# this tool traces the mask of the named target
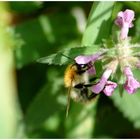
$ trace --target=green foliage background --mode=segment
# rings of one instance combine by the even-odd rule
[[[140,96],[139,91],[135,94],[130,96],[126,92],[121,98],[118,89],[111,98],[102,95],[95,101],[85,105],[78,103],[72,101],[68,118],[65,118],[66,105],[67,101],[67,89],[64,88],[63,78],[65,69],[71,61],[61,56],[61,52],[73,58],[74,57],[80,54],[90,54],[100,50],[102,47],[101,43],[106,42],[111,48],[111,39],[114,29],[114,20],[119,10],[131,9],[136,12],[136,17],[134,23],[135,27],[130,30],[130,36],[132,36],[133,42],[140,42],[139,32],[140,34],[140,9],[139,11],[140,2],[132,2],[127,2],[9,2],[9,7],[13,21],[11,25],[14,38],[14,43],[15,45],[13,49],[16,68],[17,90],[18,93],[16,102],[19,110],[17,114],[15,112],[15,117],[19,116],[17,120],[17,125],[12,128],[16,131],[10,137],[17,138],[140,138]],[[44,64],[36,62],[45,56]],[[135,71],[136,76],[140,81],[139,71]],[[8,138],[2,134],[0,132],[0,137]],[[81,24],[82,25],[84,30],[79,30]],[[0,121],[3,122],[7,122],[6,118]],[[8,105],[6,110],[11,109]],[[3,125],[0,124],[1,130]]]

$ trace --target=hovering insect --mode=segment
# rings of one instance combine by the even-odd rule
[[[98,95],[96,94],[94,94],[90,89],[90,88],[93,84],[90,83],[89,75],[87,71],[92,67],[92,65],[84,64],[77,64],[75,61],[74,64],[69,65],[66,70],[64,76],[64,83],[66,88],[68,88],[68,97],[66,113],[66,118],[68,115],[68,113],[70,105],[70,97],[76,101],[81,101],[79,102],[85,103],[92,100],[93,99]],[[70,57],[68,57],[63,54],[62,55],[64,56],[68,58]]]

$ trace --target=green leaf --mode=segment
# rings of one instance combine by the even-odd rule
[[[62,75],[63,71],[62,72],[63,68],[59,68],[59,71],[56,71],[56,67],[51,67],[53,66],[49,67],[48,66],[47,73],[47,83],[44,85],[43,85],[41,89],[35,97],[30,104],[30,105],[27,110],[27,112],[25,116],[26,123],[27,125],[27,130],[28,128],[30,132],[33,129],[35,129],[40,126],[44,124],[46,120],[50,118],[52,115],[56,114],[62,110],[62,108],[66,102],[66,96],[64,96],[67,91],[64,92],[63,81]],[[58,79],[56,80],[54,85],[54,79]],[[60,102],[61,99],[62,101],[64,98],[64,104],[63,101]],[[65,112],[64,115],[65,117]]]
[[[21,14],[26,14],[34,11],[39,9],[42,5],[42,2],[21,2],[23,1],[19,2],[13,2],[15,1],[11,2],[10,3],[10,7],[14,12],[23,13]]]
[[[133,36],[132,40],[135,44],[136,43],[140,42],[140,38],[139,34],[140,30],[140,25],[139,27],[140,23],[140,17],[137,17],[137,20],[135,20],[134,26],[135,24],[134,28],[135,26],[135,31],[134,35],[136,36]]]
[[[38,17],[20,24],[14,27],[15,33],[17,37],[17,41],[15,49],[15,55],[17,68],[22,68],[23,66],[35,61],[41,57],[52,54],[53,53],[60,49],[68,47],[72,47],[74,45],[70,42],[77,42],[79,35],[78,31],[77,30],[76,23],[74,18],[70,13],[66,12],[67,13],[60,13],[47,15],[42,15]],[[67,28],[67,25],[69,25],[69,28]],[[64,25],[62,24],[65,23]]]
[[[134,1],[135,2],[131,1],[127,1],[123,2],[124,6],[125,4],[128,9],[128,7],[136,12],[140,13],[140,7],[139,9],[140,3],[137,1],[138,2]]]
[[[106,96],[102,94],[99,99],[98,102],[96,111],[95,122],[93,136],[96,138],[119,138],[128,132],[134,130],[133,125],[129,120],[125,118],[121,112],[116,108],[111,100]],[[124,126],[126,127],[123,127]]]
[[[91,46],[93,44],[97,44],[101,43],[102,39],[107,39],[109,37],[111,28],[111,16],[114,4],[114,2],[94,2],[89,16],[86,29],[84,33],[82,41],[82,45],[89,46]]]
[[[69,114],[69,115],[66,121],[66,130],[67,138],[93,138],[92,135],[94,127],[94,118],[95,114],[96,106],[98,99],[97,97],[94,101],[89,103],[90,104],[85,104],[75,103],[71,104],[71,108]]]
[[[119,94],[118,95],[119,91],[117,90],[116,90],[112,97],[111,97],[116,107],[123,113],[124,117],[125,117],[131,121],[132,122],[133,122],[135,128],[140,128],[140,110],[139,112],[140,106],[140,94],[138,92],[134,94],[130,95],[126,92],[124,91],[123,95],[121,98]]]
[[[45,82],[46,84],[46,77],[43,75],[46,75],[46,69],[48,69],[48,66],[47,65],[43,65],[39,63],[34,63],[34,64],[26,66],[19,70],[17,70],[17,74],[18,88],[18,95],[20,103],[21,109],[22,107],[22,112],[25,113],[29,106],[32,102],[33,99],[40,90],[44,84]]]
[[[56,113],[62,109],[62,107],[58,104],[56,100],[56,96],[55,96],[51,94],[49,93],[51,92],[46,93],[49,89],[51,87],[45,86],[40,92],[35,99],[31,104],[31,105],[28,109],[28,111],[26,117],[26,121],[28,126],[32,128],[34,128],[43,124],[47,118],[48,119],[52,115],[55,113]]]
[[[123,7],[123,3],[119,2],[116,2],[114,5],[114,7],[112,13],[112,20],[115,20],[119,11],[121,11],[122,7]],[[114,25],[115,25],[115,24],[114,23]]]
[[[37,60],[38,62],[43,63],[52,64],[59,65],[66,64],[69,60],[74,61],[74,58],[79,55],[88,55],[98,52],[99,50],[99,49],[98,45],[95,45],[91,47],[78,47],[66,49],[62,51],[59,51],[58,53],[50,55],[51,56],[44,57]],[[63,54],[71,58],[72,59],[68,59],[68,58],[63,56]],[[104,52],[107,50],[104,49],[100,50],[100,51]]]

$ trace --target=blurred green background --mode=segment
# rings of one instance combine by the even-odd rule
[[[3,24],[7,24],[11,26],[8,33],[13,35],[8,38],[1,30],[6,27],[0,24],[0,37],[3,36],[0,40],[2,44],[12,38],[12,43],[9,45],[13,46],[10,52],[14,54],[14,63],[10,72],[13,74],[13,70],[15,69],[14,76],[14,81],[15,79],[17,84],[13,85],[15,94],[7,94],[0,92],[1,103],[0,104],[0,129],[2,130],[0,133],[0,138],[140,138],[140,95],[138,94],[130,96],[126,94],[121,98],[118,94],[114,94],[111,98],[101,95],[98,100],[85,105],[71,101],[71,105],[68,118],[65,118],[66,105],[67,101],[67,89],[64,88],[63,78],[66,65],[62,65],[62,66],[37,63],[36,60],[42,57],[56,53],[62,49],[69,48],[81,45],[83,34],[92,39],[92,35],[88,33],[88,30],[85,31],[88,18],[92,16],[92,13],[99,6],[101,11],[111,2],[104,2],[100,8],[100,2],[43,2],[5,2],[6,6],[0,2],[0,9],[4,11],[3,15],[1,14],[3,20]],[[111,18],[107,24],[112,29],[114,19],[118,11],[126,9],[133,9],[136,13],[136,20],[134,21],[135,27],[130,30],[130,35],[133,36],[133,42],[140,42],[140,7],[140,2],[127,2],[112,2],[113,7],[111,13],[112,13]],[[102,28],[98,34],[93,33],[93,38],[98,35],[98,38],[95,43],[101,43],[103,37],[109,40],[112,30],[105,26],[101,26]],[[5,62],[9,55],[9,53],[1,64],[9,65],[10,64]],[[6,83],[5,88],[9,89],[9,85]],[[94,8],[89,16],[89,14],[93,5]],[[8,11],[8,20],[5,18]],[[4,78],[4,73],[0,71]],[[98,18],[102,20],[100,15]],[[0,56],[4,55],[0,52]],[[1,78],[1,83],[4,81]],[[11,111],[12,117],[9,114]],[[97,26],[96,29],[101,28]]]

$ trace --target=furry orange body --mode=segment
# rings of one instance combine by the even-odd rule
[[[72,86],[72,82],[75,78],[76,74],[76,66],[71,64],[71,65],[68,66],[65,72],[64,79],[65,88],[66,86],[67,88]]]
[[[97,94],[92,93],[92,91],[88,89],[91,87],[91,86],[89,82],[89,75],[87,71],[88,69],[88,65],[80,65],[76,64],[73,64],[69,65],[66,69],[64,76],[64,83],[66,88],[68,88],[68,98],[67,111],[66,116],[68,116],[68,112],[70,104],[70,97],[76,101],[81,101],[79,102],[85,103],[92,100]]]

